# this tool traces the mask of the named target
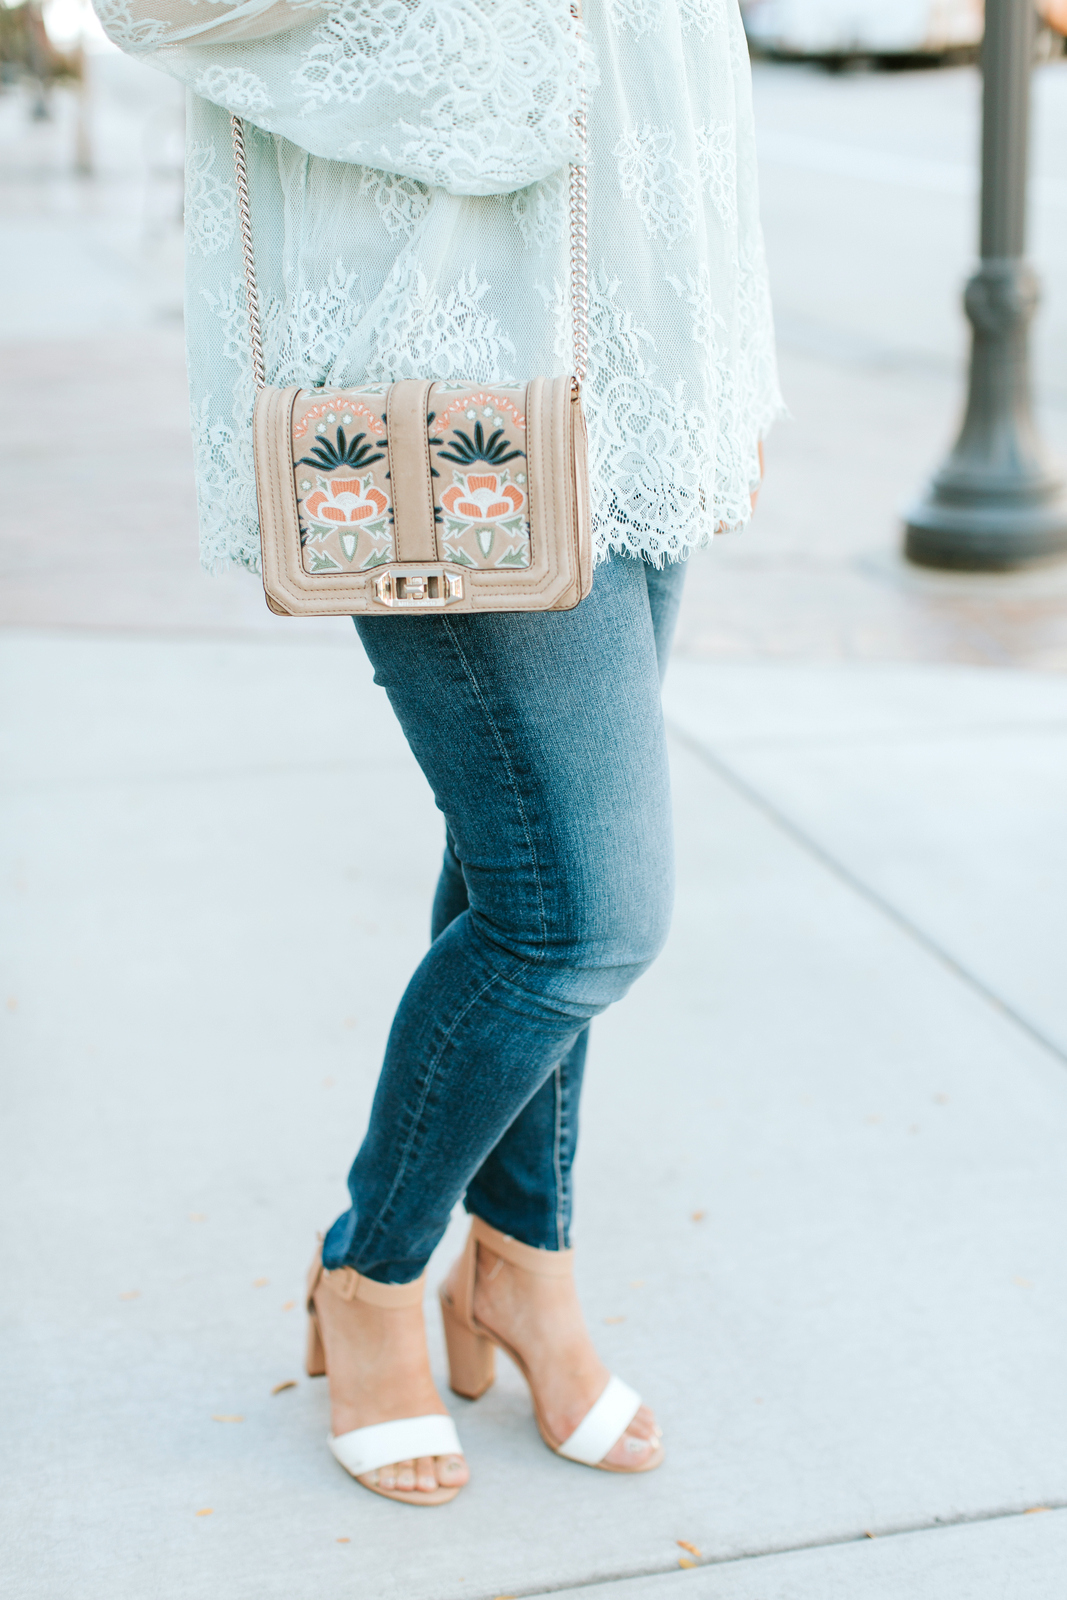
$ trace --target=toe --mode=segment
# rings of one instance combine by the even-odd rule
[[[435,1491],[438,1487],[438,1480],[433,1457],[419,1457],[415,1464],[416,1486],[419,1491],[429,1493]]]
[[[630,1470],[637,1470],[653,1455],[658,1447],[658,1442],[654,1439],[638,1437],[628,1430],[616,1443],[604,1458],[608,1464]]]
[[[642,1405],[628,1426],[627,1432],[634,1437],[644,1440],[656,1440],[660,1435],[660,1431],[657,1426],[654,1415],[648,1407]]]
[[[466,1484],[469,1478],[469,1470],[463,1456],[451,1456],[435,1457],[437,1482],[443,1487],[457,1487]]]
[[[394,1463],[380,1468],[377,1474],[377,1484],[381,1489],[390,1490],[397,1488],[397,1480],[398,1468]]]
[[[396,1487],[402,1490],[409,1491],[414,1490],[416,1486],[416,1474],[415,1463],[412,1459],[397,1464],[397,1470]]]

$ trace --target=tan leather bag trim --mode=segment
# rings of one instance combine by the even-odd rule
[[[428,405],[432,382],[416,380],[401,380],[392,384],[388,390],[386,408],[386,424],[396,557],[398,562],[433,562],[438,559],[427,423]]]

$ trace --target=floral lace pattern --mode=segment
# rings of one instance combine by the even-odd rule
[[[195,83],[197,93],[240,115],[259,118],[260,125],[264,125],[263,116],[273,105],[266,83],[254,73],[240,67],[224,67],[213,65],[200,74]]]
[[[700,124],[695,130],[698,174],[701,188],[708,194],[725,226],[730,230],[737,226],[737,171],[735,130],[732,124],[721,121]]]
[[[659,32],[663,24],[663,0],[607,0],[607,15],[611,26],[617,32],[628,31],[637,36]]]
[[[372,197],[382,223],[391,238],[410,238],[430,203],[426,185],[409,178],[368,168],[365,172],[361,184],[361,192]]]
[[[696,31],[702,39],[707,39],[714,30],[723,27],[727,21],[727,6],[724,0],[678,0],[678,9],[683,32]]]
[[[213,171],[218,155],[213,144],[189,140],[186,153],[185,184],[185,219],[189,249],[205,257],[213,255],[226,248],[234,238],[237,224],[236,192],[234,184],[223,180]]]
[[[568,164],[583,77],[589,94],[590,360],[584,388],[597,556],[614,547],[658,561],[679,558],[723,528],[743,526],[759,471],[756,443],[782,409],[760,227],[747,48],[737,0],[605,0],[579,29],[564,0],[96,0],[110,37],[193,88],[188,117],[188,345],[204,562],[259,564],[250,429],[254,399],[228,126],[231,109],[245,119],[267,381],[327,393],[420,376],[502,395],[509,385],[570,370],[573,358],[568,282]],[[475,561],[520,559],[521,464],[517,461],[450,463],[438,487],[456,549]],[[388,491],[380,463],[364,461],[308,478],[308,560],[362,563],[389,548],[376,529]]]
[[[508,357],[514,355],[514,346],[493,315],[482,308],[490,287],[472,268],[462,274],[444,295],[412,257],[402,257],[380,297],[372,323],[370,347],[364,372],[371,382],[420,377],[471,382],[514,381],[507,369]]]
[[[511,199],[511,210],[526,249],[534,248],[543,251],[562,240],[566,235],[569,224],[569,175],[565,172],[553,176],[543,182],[518,191]]]
[[[676,134],[673,128],[659,128],[647,124],[624,132],[615,148],[622,195],[634,200],[649,235],[661,234],[668,245],[696,229],[698,187],[695,175],[675,159]]]

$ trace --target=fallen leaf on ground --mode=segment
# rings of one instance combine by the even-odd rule
[[[351,1542],[350,1537],[339,1537],[334,1541],[342,1544],[346,1544]]]
[[[704,1210],[696,1210],[691,1213],[691,1221],[698,1222],[704,1220],[706,1214]]]
[[[119,1299],[123,1301],[130,1301],[140,1297],[140,1291],[127,1291],[119,1294]]]
[[[678,1562],[679,1567],[686,1569],[692,1569],[696,1567],[697,1563],[689,1558],[684,1557],[680,1557]]]
[[[271,1390],[271,1395],[276,1395],[283,1391],[297,1387],[297,1380],[285,1380],[275,1385]]]
[[[281,1308],[285,1312],[294,1308],[295,1302],[291,1300],[284,1303]]]
[[[269,1285],[269,1278],[263,1277],[253,1280],[253,1287],[261,1287]]]
[[[620,1324],[625,1321],[625,1317],[621,1315],[616,1316],[603,1317],[603,1322],[607,1325],[615,1325]]]
[[[676,1540],[677,1545],[699,1559],[702,1555],[702,1551],[691,1542],[684,1540]]]
[[[232,1414],[212,1414],[212,1420],[222,1423],[238,1423],[243,1422],[244,1418],[242,1415]]]
[[[865,1529],[863,1536],[864,1538],[873,1540],[876,1536],[873,1532],[866,1530]]]
[[[1028,1515],[1042,1513],[1050,1510],[1051,1508],[1045,1505],[1038,1505],[1026,1509],[1024,1513]]]
[[[213,1508],[204,1508],[199,1510],[194,1514],[198,1517],[205,1517],[213,1514]]]
[[[13,1012],[17,1010],[18,1006],[18,1000],[14,997],[8,997],[6,1004],[8,1011]]]

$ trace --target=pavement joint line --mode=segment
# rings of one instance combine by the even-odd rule
[[[805,751],[834,750],[860,745],[891,745],[895,747],[936,743],[951,740],[1024,737],[1028,735],[1061,735],[1067,733],[1067,718],[1056,717],[1029,723],[1005,722],[947,724],[926,728],[869,730],[859,729],[843,732],[796,736],[776,734],[726,736],[720,743],[731,750],[750,752],[801,750]]]
[[[1020,1519],[1034,1514],[1067,1510],[1067,1500],[1049,1500],[1033,1506],[995,1509],[934,1518],[928,1522],[894,1525],[794,1543],[750,1549],[729,1555],[700,1557],[690,1569],[680,1569],[675,1563],[630,1569],[575,1582],[570,1580],[535,1589],[512,1587],[506,1591],[510,1600],[537,1600],[543,1596],[591,1591],[616,1583],[644,1578],[675,1577],[682,1581],[686,1572],[733,1566],[764,1558],[871,1543],[879,1540]],[[499,1589],[496,1595],[484,1594],[466,1600],[499,1600]]]
[[[1067,1051],[928,934],[925,930],[839,859],[711,748],[668,719],[666,725],[671,735],[749,804],[759,811],[787,837],[952,973],[986,1003],[1011,1022],[1062,1066],[1067,1066]]]
[[[30,793],[63,789],[89,789],[228,782],[245,780],[302,777],[315,774],[333,776],[347,774],[366,777],[367,773],[406,768],[407,763],[403,756],[382,756],[369,760],[339,758],[333,761],[296,761],[286,764],[260,764],[229,769],[224,767],[150,772],[67,774],[11,780],[0,786],[0,798],[18,798]]]

